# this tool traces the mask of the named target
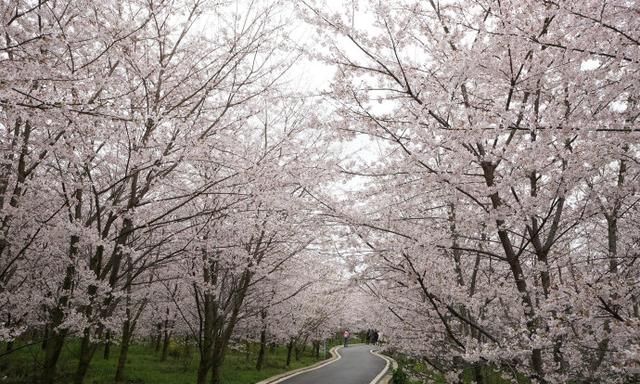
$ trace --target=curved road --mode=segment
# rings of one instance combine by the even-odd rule
[[[367,345],[355,345],[339,349],[338,354],[342,356],[339,360],[315,370],[309,371],[278,382],[280,384],[370,384],[373,379],[383,370],[386,364],[385,360],[369,352],[374,347]]]

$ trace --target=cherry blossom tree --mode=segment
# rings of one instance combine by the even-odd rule
[[[576,4],[478,1],[428,2],[401,1],[388,3],[373,2],[364,7],[333,13],[316,3],[302,2],[301,7],[308,20],[326,31],[325,49],[316,53],[316,57],[339,67],[332,87],[338,115],[334,124],[347,138],[365,134],[377,143],[379,160],[345,169],[345,173],[367,179],[365,192],[350,198],[368,201],[357,209],[338,209],[368,252],[366,278],[375,294],[386,301],[393,315],[388,315],[400,346],[426,359],[445,373],[457,369],[464,362],[479,366],[488,364],[527,375],[540,383],[574,380],[629,380],[637,364],[637,327],[637,267],[637,236],[634,230],[621,231],[618,222],[637,222],[637,190],[626,183],[637,178],[637,52],[636,21],[626,3],[595,1]]]
[[[191,260],[196,245],[208,242],[204,234],[222,224],[219,240],[228,247],[230,259],[247,256],[262,259],[266,252],[295,252],[305,241],[296,239],[283,249],[281,243],[297,235],[289,228],[290,215],[272,204],[267,193],[283,168],[291,173],[282,180],[279,206],[290,196],[304,195],[306,187],[323,178],[313,163],[323,161],[321,134],[299,132],[314,121],[302,118],[292,101],[287,108],[274,107],[288,97],[278,90],[295,57],[280,55],[287,39],[278,4],[254,2],[241,9],[206,1],[152,2],[120,1],[92,3],[10,1],[2,5],[5,44],[2,48],[3,83],[2,92],[3,165],[1,181],[3,233],[0,246],[2,339],[10,341],[28,329],[44,330],[45,352],[41,381],[47,383],[55,381],[57,361],[68,337],[81,338],[79,362],[73,381],[82,383],[100,340],[118,340],[120,347],[116,381],[124,381],[128,347],[147,310],[157,309],[155,294],[163,283],[177,279],[174,268]],[[249,280],[240,278],[239,285],[229,286],[230,297],[243,296]],[[243,267],[247,277],[256,273],[242,262],[230,261],[232,275]],[[202,27],[212,17],[220,22],[216,32]],[[243,300],[238,298],[234,311],[239,311]],[[205,354],[202,359],[210,364],[212,356]],[[269,232],[269,241],[261,235],[262,230]],[[296,162],[298,155],[309,161]],[[222,358],[212,361],[218,368]]]

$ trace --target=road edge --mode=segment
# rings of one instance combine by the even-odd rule
[[[322,361],[307,367],[298,368],[298,369],[290,371],[268,378],[255,384],[275,384],[290,378],[306,372],[312,371],[333,363],[339,360],[341,356],[337,351],[344,347],[340,346],[332,347],[329,352],[332,356],[330,359]]]
[[[382,354],[377,351],[372,349],[370,353],[383,359],[386,361],[385,368],[368,384],[388,384],[392,381],[393,373],[398,367],[397,362],[392,358],[388,356]],[[389,369],[390,365],[392,369]]]

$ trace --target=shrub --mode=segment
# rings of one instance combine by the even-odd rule
[[[395,384],[408,384],[409,382],[407,374],[404,371],[400,366],[398,369],[394,370],[392,378],[392,383]]]

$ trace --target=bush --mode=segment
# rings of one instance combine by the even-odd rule
[[[407,374],[404,371],[400,366],[398,369],[394,370],[392,377],[392,383],[395,384],[408,384],[409,382]]]

